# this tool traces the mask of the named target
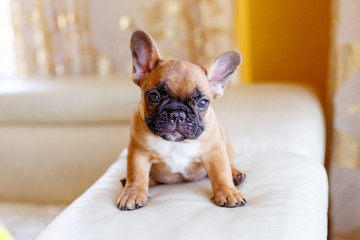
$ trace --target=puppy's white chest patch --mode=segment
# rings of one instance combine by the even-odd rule
[[[186,172],[185,171],[187,166],[192,162],[200,162],[199,155],[200,157],[200,143],[196,141],[191,142],[187,143],[181,142],[174,142],[166,141],[159,137],[149,136],[147,140],[149,150],[155,151],[161,156],[159,160],[167,164],[173,173],[180,173],[186,176]]]

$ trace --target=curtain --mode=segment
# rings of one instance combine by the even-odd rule
[[[34,76],[38,75],[42,76],[71,74],[90,73],[94,71],[96,52],[92,44],[89,20],[89,1],[83,0],[62,1],[48,0],[12,0],[12,7],[15,37],[15,42],[17,58],[17,63],[19,74],[23,76]]]
[[[153,36],[159,47],[163,56],[167,58],[179,58],[191,61],[197,64],[204,64],[219,53],[232,47],[232,0],[186,0],[182,1],[174,0],[76,0],[12,0],[12,9],[15,33],[18,71],[21,76],[39,76],[87,75],[91,74],[102,75],[131,72],[132,66],[129,44],[131,33],[138,28],[143,29]]]
[[[332,140],[330,152],[330,185],[331,203],[330,214],[331,222],[330,231],[331,239],[342,240],[350,240],[360,239],[360,0],[333,0],[333,20],[332,43],[329,80],[329,94],[332,104]]]

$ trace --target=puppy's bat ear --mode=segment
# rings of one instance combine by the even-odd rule
[[[131,50],[133,59],[133,80],[138,86],[141,80],[148,76],[149,73],[151,73],[161,59],[161,56],[155,42],[150,35],[145,32],[141,30],[136,30],[132,35],[130,45]]]
[[[204,70],[209,82],[215,97],[219,97],[223,95],[224,90],[228,82],[229,78],[233,73],[239,66],[241,62],[241,56],[240,52],[235,50],[223,53],[218,56],[209,63],[202,67]]]

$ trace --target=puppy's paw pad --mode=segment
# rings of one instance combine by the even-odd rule
[[[246,178],[246,174],[233,168],[232,171],[233,183],[234,181],[235,186],[238,185],[243,182]]]
[[[123,192],[120,196],[117,201],[117,207],[121,210],[132,210],[142,208],[150,198],[147,193],[148,192],[137,190],[139,189],[127,189],[125,188]]]
[[[228,208],[236,207],[240,207],[245,205],[246,204],[246,200],[245,199],[239,191],[235,188],[225,188],[220,190],[219,190],[214,193],[214,197],[212,199],[218,206],[225,207],[230,207]]]

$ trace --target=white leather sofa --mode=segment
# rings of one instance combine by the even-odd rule
[[[231,209],[218,207],[210,200],[212,196],[210,183],[208,179],[197,182],[172,185],[161,185],[150,188],[151,199],[144,208],[133,211],[119,211],[115,203],[123,188],[119,180],[126,175],[126,151],[116,160],[118,155],[126,146],[129,136],[129,119],[141,93],[128,77],[102,79],[69,79],[46,81],[38,80],[20,84],[15,82],[0,82],[0,220],[17,239],[31,239],[37,235],[37,240],[60,239],[247,239],[311,239],[318,240],[327,238],[328,181],[324,166],[325,133],[323,116],[320,104],[312,92],[304,87],[284,84],[252,85],[241,87],[228,86],[223,97],[215,102],[216,113],[232,139],[235,150],[235,167],[247,173],[247,180],[238,187],[248,201],[245,207]]]

